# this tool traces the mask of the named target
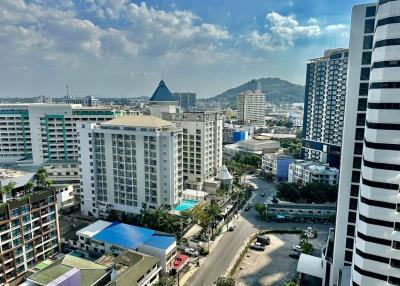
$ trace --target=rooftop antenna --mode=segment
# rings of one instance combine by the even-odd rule
[[[69,95],[69,88],[68,83],[66,86],[65,84],[66,92],[66,96],[68,99]]]

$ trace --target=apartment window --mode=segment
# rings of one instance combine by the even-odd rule
[[[362,55],[362,63],[363,65],[367,65],[371,64],[371,62],[372,52],[363,52]]]
[[[364,136],[364,128],[356,128],[355,139],[356,140],[363,140]]]
[[[359,98],[358,101],[358,111],[366,111],[367,107],[367,98]]]
[[[346,250],[345,253],[345,261],[351,262],[352,260],[352,251]]]
[[[353,198],[350,198],[349,205],[349,209],[352,210],[357,210],[357,199]]]
[[[348,222],[353,223],[357,222],[356,221],[356,212],[349,212],[348,221]]]
[[[351,249],[353,249],[354,243],[354,239],[350,238],[346,238],[346,248]]]
[[[364,36],[363,45],[363,49],[372,49],[373,40],[373,36]]]
[[[351,225],[348,225],[347,228],[347,235],[353,237],[354,237],[355,231],[355,226]]]
[[[369,80],[370,74],[370,69],[369,67],[367,68],[361,68],[360,80]]]
[[[369,88],[368,83],[360,83],[359,90],[359,95],[363,96],[367,96],[368,94],[368,90]]]
[[[359,190],[359,186],[357,185],[353,185],[353,184],[351,185],[350,194],[351,196],[358,197]]]
[[[374,31],[375,19],[367,19],[366,21],[365,19],[364,33],[373,33]]]
[[[388,246],[392,245],[392,242],[389,240],[379,238],[368,236],[360,232],[357,232],[357,236],[361,239],[365,241],[371,242],[374,243]],[[396,241],[393,241],[393,246],[395,242]],[[393,247],[395,248],[394,245]]]
[[[376,13],[376,6],[371,6],[366,8],[366,12],[365,16],[368,17],[374,17]]]
[[[363,143],[355,143],[354,150],[354,154],[357,155],[362,155],[363,147]]]
[[[360,126],[364,126],[365,124],[366,114],[357,114],[356,125]]]
[[[353,168],[360,169],[361,167],[361,161],[362,163],[361,157],[354,157],[353,160]]]

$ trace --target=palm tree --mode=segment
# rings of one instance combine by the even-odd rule
[[[34,187],[34,183],[32,181],[28,181],[25,185],[24,187],[26,192],[30,193]]]
[[[48,180],[48,172],[45,168],[41,167],[36,172],[36,179],[39,184],[43,187],[45,187]]]
[[[6,199],[7,194],[13,193],[12,192],[12,190],[15,189],[16,183],[14,182],[9,182],[9,183],[1,187],[0,188],[0,192],[2,195],[2,201],[5,202],[7,201],[7,197]]]

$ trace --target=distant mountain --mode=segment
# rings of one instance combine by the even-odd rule
[[[273,78],[270,77],[266,78],[254,79],[243,84],[237,87],[229,89],[222,93],[212,98],[214,100],[218,100],[230,102],[235,102],[238,94],[243,91],[261,89],[261,91],[266,93],[266,97],[267,101],[275,104],[288,103],[295,103],[304,101],[304,86],[295,84],[279,78]]]

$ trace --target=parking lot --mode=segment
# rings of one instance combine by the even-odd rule
[[[258,285],[269,286],[281,286],[285,280],[297,279],[297,264],[298,260],[288,256],[293,245],[297,245],[299,243],[299,239],[298,235],[290,234],[276,234],[272,235],[269,235],[271,242],[264,251],[258,251],[249,249],[237,270],[234,277],[236,281],[236,285],[242,286],[246,286],[250,285],[254,286]]]

